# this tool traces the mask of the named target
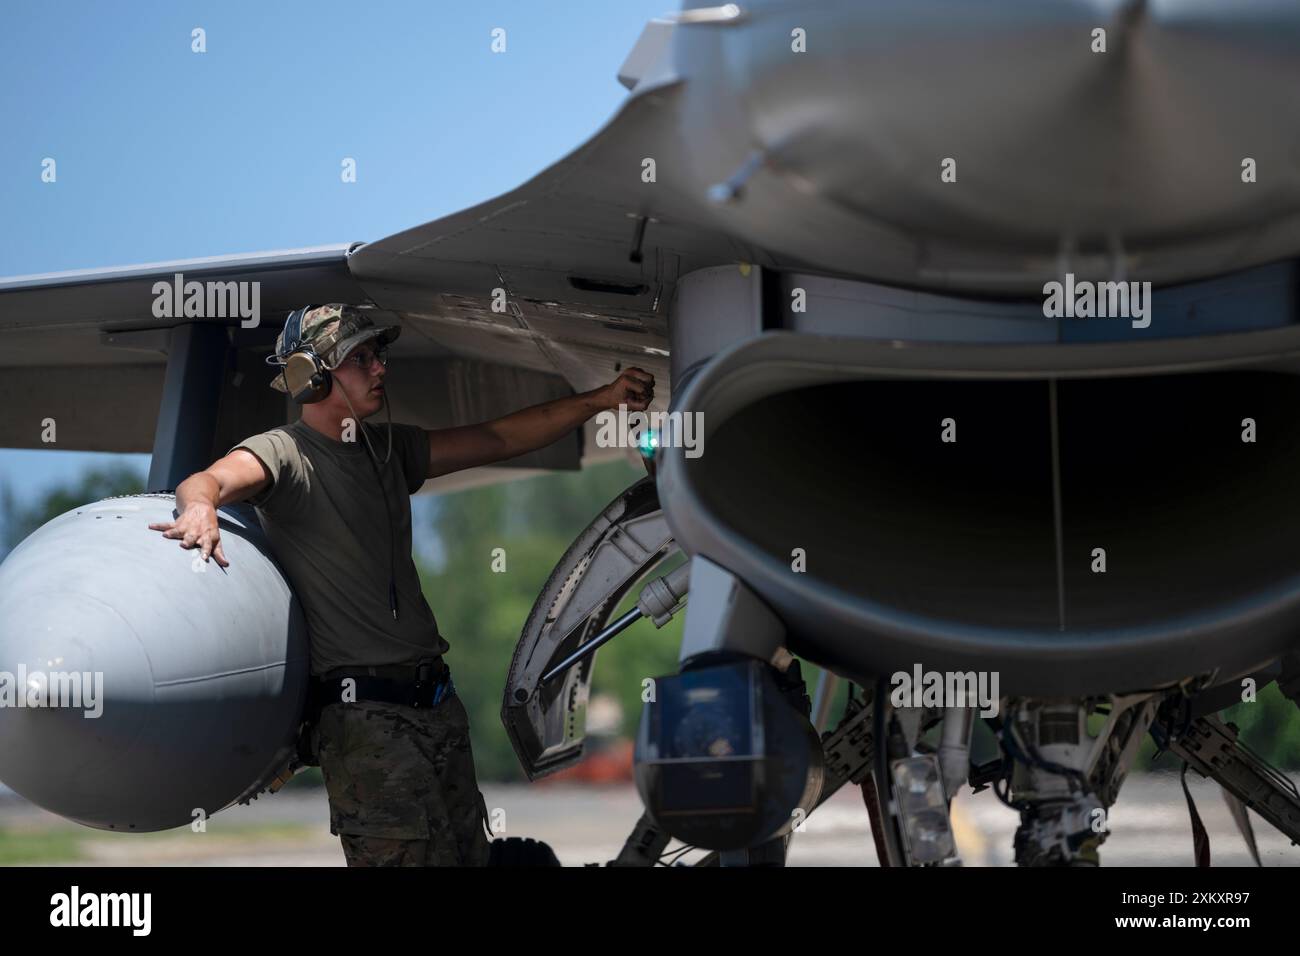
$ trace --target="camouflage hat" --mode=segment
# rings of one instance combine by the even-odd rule
[[[383,345],[392,342],[400,335],[401,326],[376,326],[366,312],[353,306],[334,303],[313,308],[303,316],[298,342],[285,342],[285,330],[277,337],[274,354],[267,361],[275,365],[297,347],[309,344],[328,369],[334,370],[356,346],[372,339],[380,339]],[[282,392],[287,391],[282,375],[277,375],[271,382],[272,387]]]

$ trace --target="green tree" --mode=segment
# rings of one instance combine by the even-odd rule
[[[30,504],[21,505],[8,484],[0,488],[0,557],[5,555],[29,535],[50,520],[79,506],[111,496],[137,494],[144,490],[145,476],[139,469],[125,464],[115,464],[86,470],[75,483],[56,486],[46,491]]]

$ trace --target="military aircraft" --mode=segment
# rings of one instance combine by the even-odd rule
[[[105,674],[101,717],[33,707],[0,711],[0,779],[41,805],[94,827],[159,830],[273,787],[291,759],[306,673],[302,619],[248,509],[225,509],[232,573],[196,572],[146,525],[170,514],[174,485],[247,434],[286,422],[291,408],[265,385],[264,359],[283,315],[307,302],[351,301],[404,324],[393,350],[394,417],[430,428],[481,420],[509,407],[599,385],[630,364],[671,385],[628,439],[646,449],[651,473],[611,503],[561,558],[524,626],[505,689],[502,716],[526,774],[536,779],[579,760],[595,650],[638,619],[686,614],[679,672],[653,681],[637,742],[637,780],[647,808],[615,863],[653,865],[674,836],[720,865],[780,864],[803,819],[842,785],[862,786],[880,860],[892,866],[955,863],[949,801],[963,788],[990,789],[1021,814],[1014,852],[1020,865],[1094,865],[1125,776],[1146,736],[1222,785],[1249,839],[1247,809],[1300,840],[1300,793],[1216,715],[1273,681],[1297,701],[1300,508],[1290,480],[1300,466],[1300,145],[1300,7],[1271,0],[1085,0],[685,3],[648,25],[618,74],[628,98],[589,141],[509,194],[373,243],[0,281],[1,446],[38,447],[52,426],[60,448],[153,452],[148,495],[90,503],[49,522],[0,564],[0,666]],[[562,469],[624,452],[591,428],[516,465]],[[996,757],[974,761],[971,728],[980,720],[997,735]],[[243,288],[257,288],[262,322],[237,309]],[[811,700],[798,661],[825,669]],[[853,685],[843,714],[829,710],[836,683]]]

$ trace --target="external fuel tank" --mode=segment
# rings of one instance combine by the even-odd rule
[[[127,831],[155,831],[189,823],[257,793],[290,761],[302,715],[309,673],[308,635],[298,602],[271,555],[254,511],[244,505],[219,510],[226,569],[148,528],[150,523],[172,520],[175,501],[170,493],[110,498],[73,509],[48,522],[19,545],[0,566],[0,781],[41,807],[91,827]]]

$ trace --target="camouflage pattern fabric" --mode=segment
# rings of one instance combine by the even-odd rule
[[[362,342],[377,338],[385,344],[395,341],[401,333],[401,326],[376,326],[364,310],[342,304],[330,304],[313,308],[305,314],[301,323],[299,345],[311,345],[328,368],[336,368],[349,352]],[[285,335],[288,324],[286,320],[286,327],[277,337],[274,356],[268,358],[268,363],[275,356],[284,356],[292,343],[286,341]],[[287,392],[282,376],[277,375],[270,383],[273,388],[282,392]]]
[[[459,697],[453,693],[430,710],[382,702],[332,703],[323,708],[314,736],[329,798],[332,832],[340,836],[348,866],[485,866],[489,856],[487,808],[476,783],[467,715]]]

